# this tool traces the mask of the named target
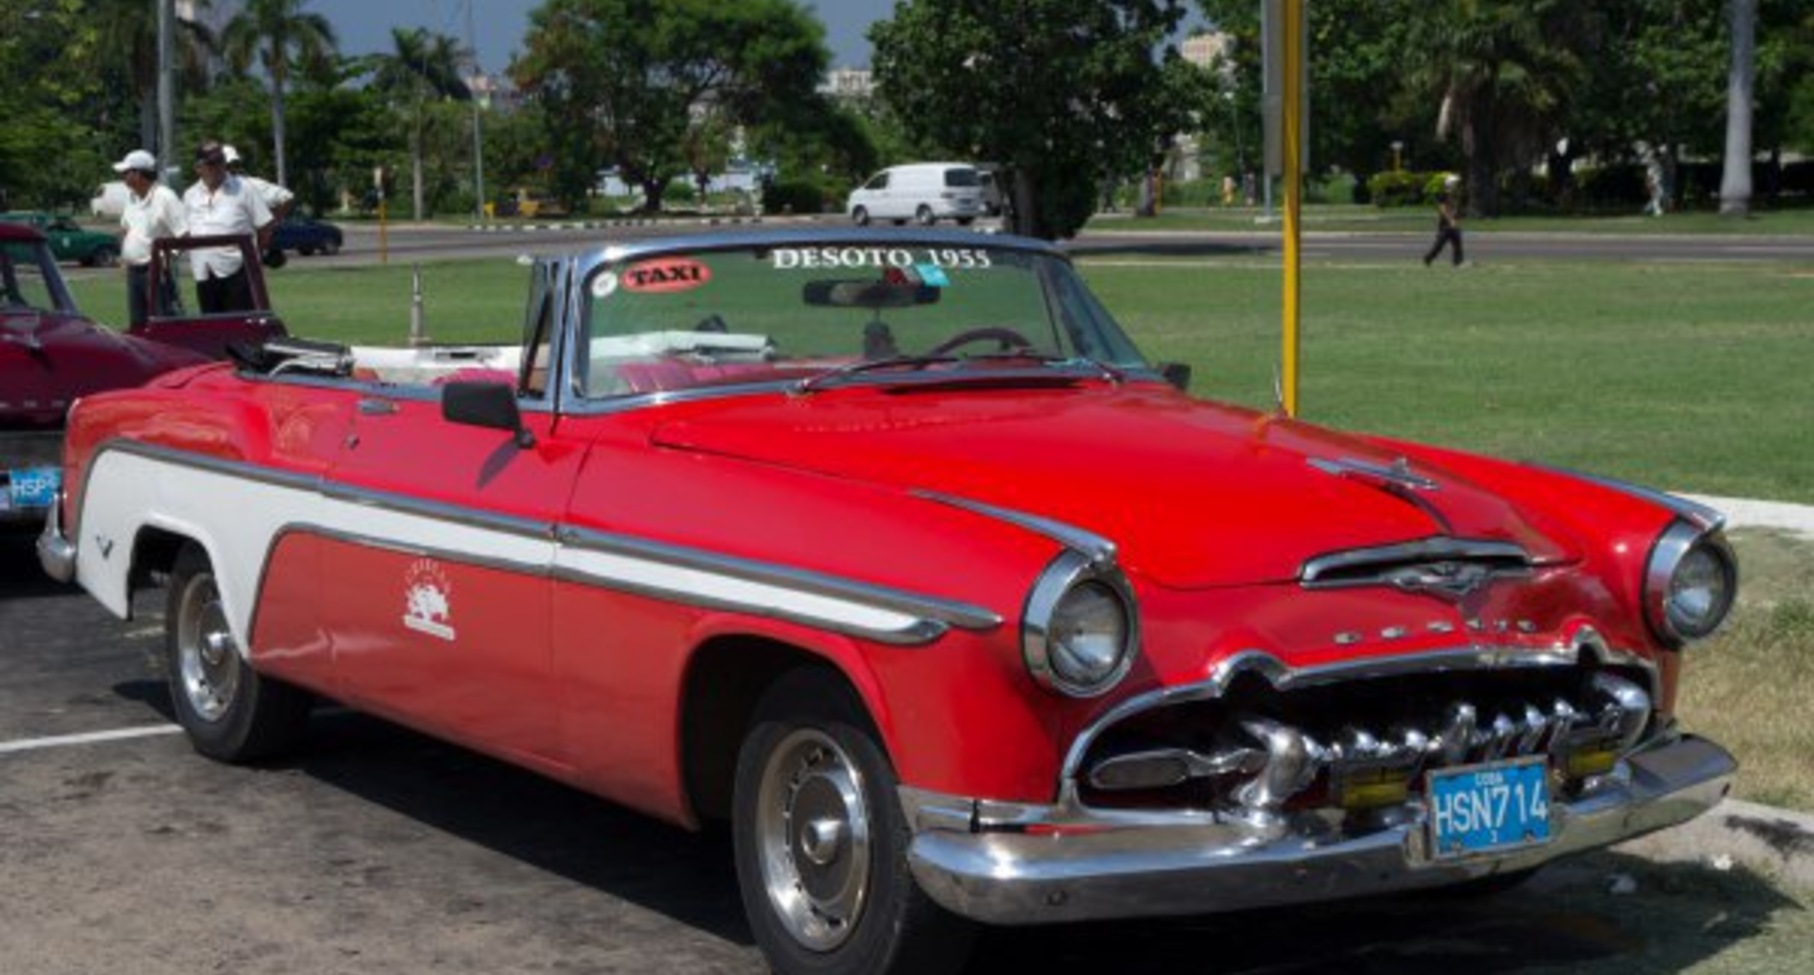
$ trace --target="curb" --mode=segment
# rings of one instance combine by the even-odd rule
[[[1621,844],[1613,849],[1660,862],[1698,862],[1723,872],[1739,865],[1783,879],[1786,884],[1814,892],[1814,815],[1728,798],[1702,816],[1681,825]]]
[[[1785,502],[1777,502],[1679,493],[1680,497],[1711,507],[1726,515],[1729,528],[1769,528],[1787,531],[1814,540],[1814,506]]]

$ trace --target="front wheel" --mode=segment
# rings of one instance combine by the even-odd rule
[[[856,226],[868,226],[871,222],[871,218],[868,210],[865,207],[859,206],[852,211],[852,217],[853,221]]]
[[[915,215],[916,222],[921,226],[929,227],[935,225],[936,221],[936,217],[932,210],[929,206],[922,204],[917,209]]]
[[[851,975],[952,972],[961,968],[974,935],[974,925],[934,904],[914,882],[905,857],[911,835],[896,792],[898,782],[865,712],[845,685],[828,673],[810,670],[787,675],[765,694],[739,754],[733,804],[733,831],[739,886],[752,930],[773,969],[782,975]]]
[[[312,702],[306,692],[255,672],[244,659],[231,630],[213,570],[204,550],[192,542],[181,549],[170,575],[166,606],[166,670],[174,711],[197,752],[222,761],[242,762],[273,754],[294,743],[305,730]]]

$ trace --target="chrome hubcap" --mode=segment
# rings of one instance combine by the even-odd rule
[[[840,946],[853,932],[866,900],[870,869],[870,820],[859,772],[846,752],[830,737],[817,729],[799,729],[788,735],[770,755],[762,775],[755,828],[765,887],[775,914],[798,942],[811,950],[828,951]]]
[[[185,698],[196,715],[208,722],[219,721],[229,708],[241,678],[239,657],[213,577],[208,573],[197,573],[189,578],[181,595],[175,621],[178,676]]]

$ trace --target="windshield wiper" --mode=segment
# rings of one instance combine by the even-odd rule
[[[801,380],[795,384],[792,391],[797,394],[811,393],[836,380],[866,372],[892,368],[904,368],[921,369],[932,365],[956,363],[963,360],[956,356],[946,355],[899,355],[878,359],[868,359],[840,366]]]
[[[1104,379],[1116,384],[1124,384],[1127,378],[1126,371],[1118,367],[1087,356],[1054,354],[1035,351],[1010,349],[1000,352],[977,354],[966,356],[966,360],[1011,359],[1026,359],[1048,366],[1079,366],[1094,369]]]

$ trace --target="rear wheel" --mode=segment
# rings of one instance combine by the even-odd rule
[[[922,204],[917,209],[915,213],[915,220],[919,225],[928,227],[933,226],[936,222],[936,218],[933,212],[929,206]]]
[[[223,761],[241,762],[272,754],[294,743],[306,728],[312,701],[306,692],[255,672],[246,662],[231,631],[211,563],[202,547],[188,542],[179,553],[169,579],[166,608],[166,669],[174,712],[198,752]]]
[[[339,240],[329,239],[322,246],[321,250],[323,254],[330,256],[336,255],[340,250],[342,245]]]
[[[112,267],[117,261],[117,251],[111,246],[104,245],[96,248],[91,252],[88,262],[91,266],[100,267]]]
[[[828,673],[809,670],[787,675],[764,695],[739,755],[733,803],[733,830],[740,890],[753,933],[775,971],[784,975],[853,975],[951,972],[961,968],[974,935],[974,925],[934,904],[915,884],[905,858],[911,835],[896,793],[898,782],[864,710],[844,684]]]

